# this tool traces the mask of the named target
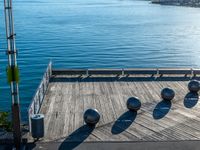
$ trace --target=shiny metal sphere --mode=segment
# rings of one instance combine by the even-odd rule
[[[132,97],[128,99],[127,102],[127,108],[131,111],[138,111],[140,109],[141,105],[141,104],[140,100],[136,97]]]
[[[189,82],[188,87],[189,91],[192,92],[198,92],[200,89],[200,85],[199,81],[195,80],[193,80]]]
[[[84,120],[86,124],[90,125],[94,125],[98,123],[100,119],[100,115],[98,111],[95,109],[87,109],[85,112],[83,118],[84,116]]]
[[[161,92],[161,96],[163,100],[171,101],[175,96],[175,93],[173,89],[169,88],[164,88]]]

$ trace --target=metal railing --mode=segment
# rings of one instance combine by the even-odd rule
[[[30,130],[31,132],[31,128],[30,119],[33,114],[35,114],[39,113],[43,100],[45,96],[46,90],[47,92],[49,82],[52,74],[52,63],[51,61],[48,65],[48,66],[38,87],[30,105],[28,109],[29,124]]]
[[[197,76],[195,75],[200,75],[200,69],[186,68],[158,68],[140,69],[142,68],[129,69],[123,68],[125,69],[53,69],[52,71],[52,75],[84,75],[88,76],[93,75],[119,75],[123,76],[132,75],[151,75],[155,76],[172,75],[185,75],[185,76],[189,75],[192,77]]]

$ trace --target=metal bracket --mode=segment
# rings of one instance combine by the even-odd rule
[[[8,50],[6,52],[7,55],[14,54],[18,54],[18,53],[17,49],[16,51],[12,51]]]
[[[12,7],[5,7],[5,9],[12,9]]]
[[[17,95],[17,92],[13,92],[12,95]]]
[[[13,39],[16,35],[17,34],[13,34],[8,37],[6,38],[9,39]]]

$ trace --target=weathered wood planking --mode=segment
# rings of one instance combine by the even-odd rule
[[[84,126],[83,115],[84,111],[88,108],[96,108],[101,114],[101,119],[97,126],[85,141],[137,141],[141,140],[146,141],[185,140],[193,140],[200,139],[200,110],[200,105],[197,103],[194,107],[189,109],[184,106],[184,98],[188,92],[187,85],[190,79],[189,77],[161,77],[157,78],[149,77],[129,77],[101,76],[99,75],[90,77],[62,75],[63,74],[55,75],[55,73],[51,80],[41,108],[40,113],[45,114],[45,134],[44,141],[61,140],[65,140],[69,135],[73,137],[73,140],[79,139],[80,134],[75,134]],[[165,87],[170,87],[174,89],[176,93],[175,98],[172,103],[168,113],[160,119],[155,119],[154,114],[155,108],[161,100],[160,95],[160,91]],[[127,98],[134,96],[136,96],[140,98],[142,102],[142,107],[131,124],[122,126],[118,124],[119,118],[123,114],[127,112],[126,105]],[[112,129],[117,131],[113,132],[119,132],[118,134],[113,133]],[[128,118],[122,118],[123,119],[130,119]]]

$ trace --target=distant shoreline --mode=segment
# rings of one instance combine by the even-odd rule
[[[155,4],[167,5],[180,6],[195,7],[200,7],[200,0],[151,0],[152,3]]]

